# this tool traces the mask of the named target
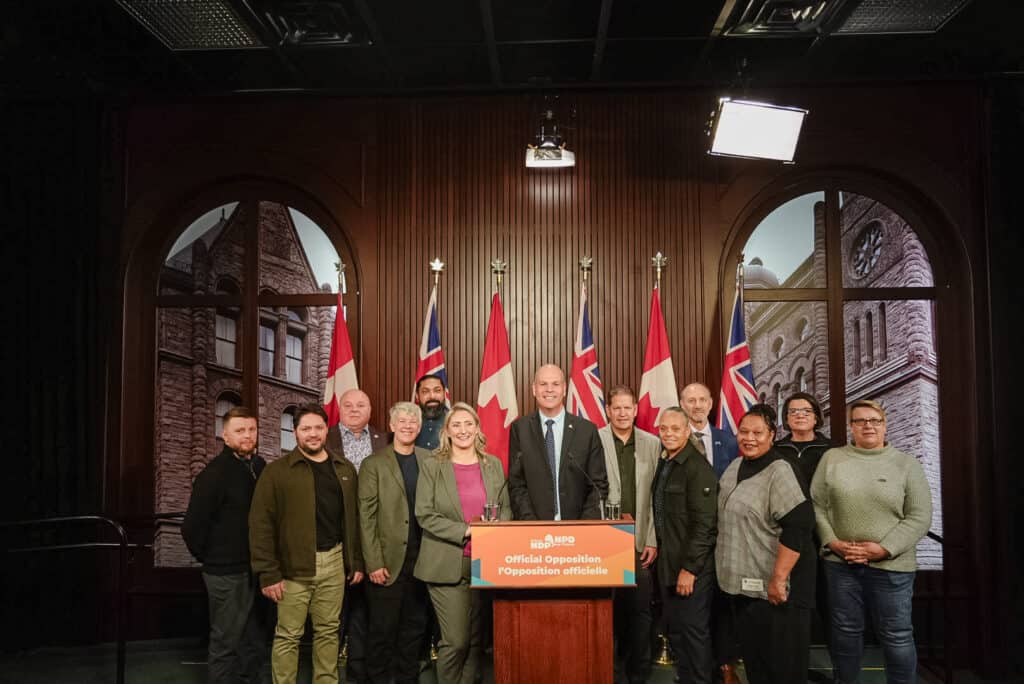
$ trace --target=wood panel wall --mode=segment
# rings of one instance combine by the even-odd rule
[[[495,257],[509,262],[502,291],[521,412],[533,409],[530,384],[534,368],[547,361],[570,367],[579,305],[579,258],[590,255],[595,261],[588,288],[592,323],[604,386],[620,383],[639,386],[654,275],[650,258],[660,250],[670,259],[662,281],[663,306],[679,384],[698,378],[716,385],[721,361],[708,353],[710,341],[719,338],[707,314],[718,302],[717,261],[706,259],[707,252],[722,253],[718,226],[702,225],[702,187],[709,173],[701,135],[703,120],[693,98],[630,94],[573,99],[578,117],[566,137],[578,160],[573,169],[526,169],[523,159],[537,102],[525,96],[483,99],[398,101],[383,104],[378,122],[377,263],[363,267],[365,286],[374,288],[382,322],[376,331],[364,327],[362,377],[381,407],[410,394],[425,305],[432,281],[427,262],[436,255],[448,265],[439,285],[440,326],[454,399],[475,403],[493,283],[489,263]]]

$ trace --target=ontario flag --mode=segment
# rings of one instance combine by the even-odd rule
[[[440,377],[445,390],[445,399],[446,405],[450,406],[451,400],[444,355],[439,331],[436,295],[438,290],[435,284],[431,292],[424,321],[415,378],[417,382],[424,375],[435,375]]]
[[[603,388],[599,372],[598,361],[589,318],[586,288],[585,284],[581,286],[580,308],[574,350],[574,354],[568,390],[569,412],[587,419],[599,428],[603,427],[607,424],[603,394]]]
[[[500,459],[506,472],[508,471],[509,426],[518,416],[518,411],[508,338],[500,296],[496,291],[492,299],[492,304],[486,336],[477,405],[482,430],[486,439],[487,451]]]
[[[345,318],[341,292],[339,291],[331,349],[329,366],[324,391],[323,404],[328,417],[328,428],[340,422],[340,398],[349,389],[359,389],[351,345]]]
[[[743,314],[742,282],[736,292],[730,326],[728,346],[725,355],[718,416],[718,428],[735,435],[738,422],[748,408],[757,402],[750,354],[745,333]]]
[[[650,317],[643,370],[639,391],[639,399],[636,426],[653,435],[658,435],[657,424],[661,411],[671,406],[678,406],[678,397],[669,343],[661,306],[659,289],[656,285],[652,293]]]

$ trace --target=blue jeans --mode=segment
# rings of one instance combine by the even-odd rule
[[[858,681],[861,667],[865,613],[869,614],[877,637],[883,649],[887,683],[892,684],[916,684],[917,657],[912,626],[912,598],[915,573],[889,571],[862,565],[851,565],[841,562],[825,562],[832,631],[831,651],[836,683],[853,684]]]

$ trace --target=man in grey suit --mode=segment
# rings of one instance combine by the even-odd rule
[[[636,588],[616,590],[614,602],[615,660],[615,684],[635,684],[646,682],[650,671],[652,614],[651,603],[653,585],[651,567],[658,554],[652,507],[651,490],[660,451],[659,439],[633,427],[637,412],[637,401],[632,388],[618,384],[609,390],[606,407],[609,424],[598,431],[604,450],[609,487],[608,502],[620,503],[622,513],[631,515],[635,519]]]
[[[369,614],[366,673],[370,682],[386,683],[393,680],[397,684],[416,684],[419,674],[419,649],[426,627],[426,590],[424,584],[412,575],[420,549],[421,531],[415,516],[415,499],[418,476],[424,460],[429,458],[427,451],[414,445],[423,421],[420,407],[411,402],[398,402],[391,408],[389,426],[394,435],[393,444],[377,451],[364,461],[359,476],[359,502],[361,537],[369,582],[366,591]]]
[[[564,405],[566,390],[565,375],[558,366],[546,364],[536,370],[531,389],[539,410],[513,421],[510,430],[509,493],[515,518],[521,520],[565,520],[601,518],[600,502],[607,497],[608,485],[603,449],[594,424],[580,417],[567,414]]]
[[[368,394],[358,389],[351,389],[342,394],[339,400],[340,414],[340,424],[329,428],[326,447],[330,452],[339,454],[350,461],[359,472],[362,463],[373,453],[387,445],[387,437],[369,425],[372,407]],[[342,636],[348,638],[348,656],[346,664],[346,676],[349,682],[366,682],[366,647],[368,619],[364,584],[351,586],[345,594],[341,623]]]

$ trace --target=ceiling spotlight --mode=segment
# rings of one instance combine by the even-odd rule
[[[553,109],[545,109],[540,118],[538,133],[535,137],[535,142],[527,145],[525,164],[527,168],[562,168],[575,166],[575,154],[566,148],[566,144],[558,130],[558,124]]]
[[[792,164],[803,121],[809,110],[760,102],[736,100],[720,98],[717,111],[712,116],[709,132],[711,139],[709,153],[713,155],[774,160]]]

